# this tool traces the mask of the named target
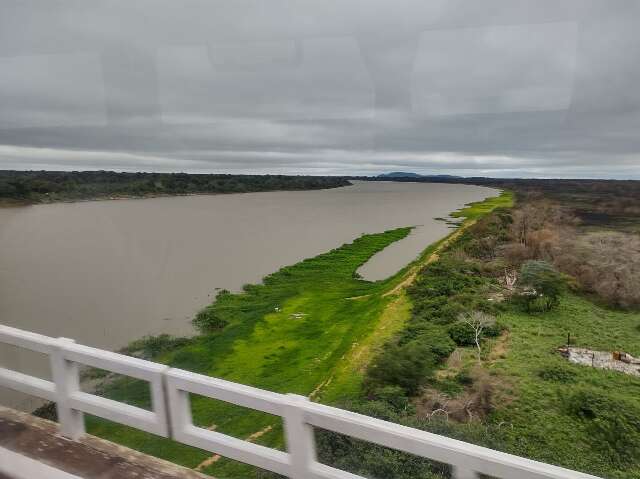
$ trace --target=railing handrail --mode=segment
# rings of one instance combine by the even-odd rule
[[[61,434],[77,441],[84,433],[84,412],[162,436],[296,479],[364,479],[359,476],[317,462],[313,431],[316,427],[451,465],[455,479],[477,478],[479,473],[499,478],[546,479],[598,479],[591,475],[528,459],[329,406],[310,402],[307,398],[290,394],[285,395],[173,368],[146,360],[76,344],[70,339],[49,337],[6,326],[0,324],[0,342],[40,352],[50,356],[53,382],[0,367],[0,386],[56,402]],[[189,393],[197,394],[283,417],[288,452],[280,451],[195,426],[191,416]],[[150,411],[80,391],[78,365],[87,365],[150,382],[152,407]]]

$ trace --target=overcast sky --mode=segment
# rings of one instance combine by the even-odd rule
[[[324,174],[376,174],[389,171],[494,176],[640,178],[640,0],[176,0],[0,0],[0,169],[36,169]]]

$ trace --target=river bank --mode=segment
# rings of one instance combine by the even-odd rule
[[[44,204],[65,202],[152,198],[198,194],[242,193],[246,192],[314,190],[350,186],[350,182],[342,177],[314,176],[208,174],[123,172],[103,171],[28,171],[0,170],[0,206]]]
[[[375,282],[364,281],[355,274],[358,267],[377,252],[408,235],[411,228],[399,228],[382,233],[365,235],[334,250],[285,268],[264,278],[263,284],[246,286],[241,293],[222,292],[202,313],[221,329],[211,329],[172,350],[164,348],[151,359],[181,368],[275,391],[303,394],[325,403],[343,401],[360,394],[364,369],[383,343],[401,327],[409,316],[409,305],[403,292],[398,287],[422,265],[447,244],[446,238],[428,247],[417,260],[386,280]],[[90,417],[88,424],[90,432],[151,454],[159,454],[165,458],[219,477],[253,477],[256,470],[223,458],[210,461],[210,454],[166,441],[138,431],[130,430]],[[272,447],[284,447],[281,423],[271,416],[203,398],[192,397],[192,410],[197,424]],[[120,380],[112,383],[104,391],[107,396],[143,405],[148,400],[143,385],[135,381]],[[458,216],[468,222],[511,199],[507,193],[498,198],[493,198],[470,206],[460,211]]]

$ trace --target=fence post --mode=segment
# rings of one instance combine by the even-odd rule
[[[287,405],[284,417],[284,423],[287,449],[291,458],[291,479],[308,479],[312,477],[312,466],[317,461],[313,427],[305,422],[304,417],[304,409],[300,406],[309,401],[307,397],[292,394],[288,394],[289,404]]]
[[[175,441],[181,442],[187,429],[193,425],[193,423],[189,393],[180,389],[170,374],[172,368],[168,368],[163,374],[163,385],[167,401],[167,412],[169,432],[169,437]]]
[[[153,410],[158,416],[160,420],[164,420],[166,427],[165,429],[167,438],[173,438],[173,427],[171,419],[169,389],[167,373],[171,368],[167,366],[162,372],[160,378],[160,383],[155,382],[151,385]],[[156,398],[162,402],[162,407],[158,404],[154,398]]]
[[[56,406],[61,435],[76,441],[85,434],[84,418],[82,412],[76,410],[70,407],[69,399],[72,394],[80,389],[78,365],[65,359],[64,350],[64,345],[75,342],[74,340],[66,338],[58,338],[53,345],[53,350],[50,357],[52,375],[56,391]]]
[[[452,475],[454,479],[478,479],[478,475],[475,471],[463,468],[457,466],[453,466],[453,473]]]

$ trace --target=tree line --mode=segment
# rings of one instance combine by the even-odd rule
[[[207,174],[122,172],[104,171],[25,171],[5,170],[0,172],[0,200],[22,203],[33,203],[119,197],[143,197],[147,196],[252,192],[282,190],[301,190],[334,188],[351,184],[344,178],[340,177],[314,176],[260,175]]]

